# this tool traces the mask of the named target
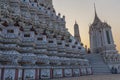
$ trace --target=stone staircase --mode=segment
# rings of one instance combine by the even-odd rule
[[[103,59],[100,54],[87,54],[86,57],[90,62],[91,66],[92,66],[93,74],[111,74],[110,70],[107,65],[107,64],[104,63]]]

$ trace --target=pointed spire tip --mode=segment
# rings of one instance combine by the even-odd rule
[[[75,24],[77,24],[77,21],[75,19]]]
[[[95,2],[94,4],[94,8],[95,16],[97,16],[96,7]]]

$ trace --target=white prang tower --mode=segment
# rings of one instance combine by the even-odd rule
[[[79,31],[79,26],[75,20],[74,29],[74,35],[75,39],[79,42],[81,42],[81,39]]]
[[[111,29],[111,26],[106,23],[107,22],[102,22],[97,15],[96,8],[94,5],[95,11],[95,17],[93,22],[90,26],[89,30],[90,40],[90,44],[91,52],[94,53],[109,53],[107,54],[113,53],[117,53],[116,46],[114,43],[113,37]]]
[[[117,50],[116,49],[116,45],[114,43],[113,37],[112,33],[111,26],[106,23],[107,22],[102,22],[99,18],[97,14],[95,5],[94,4],[95,13],[95,17],[93,22],[90,26],[89,29],[90,41],[90,45],[91,53],[93,54],[88,55],[88,59],[90,62],[92,66],[93,70],[93,74],[108,74],[112,72],[110,71],[113,71],[112,73],[118,73],[116,72],[114,72],[114,70],[112,70],[113,68],[117,70],[118,72],[119,74],[119,69],[120,61],[119,63],[120,59],[120,55],[119,55]]]

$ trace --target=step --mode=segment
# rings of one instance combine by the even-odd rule
[[[106,75],[111,74],[113,73],[92,73],[95,75]]]
[[[107,65],[108,64],[105,64],[103,59],[100,54],[89,54],[91,55],[87,55],[86,57],[90,62],[93,70],[93,74],[111,74],[111,73]]]

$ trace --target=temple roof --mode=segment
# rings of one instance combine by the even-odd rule
[[[95,15],[93,23],[93,25],[99,22],[101,22],[101,21],[98,16],[97,13],[95,3],[94,5],[94,9]]]
[[[96,29],[100,30],[100,28],[110,28],[112,27],[108,24],[106,23],[108,22],[102,22],[98,16],[97,13],[95,3],[94,5],[94,10],[95,16],[93,22],[90,26],[89,28],[89,32],[95,30],[93,29],[97,30]]]

